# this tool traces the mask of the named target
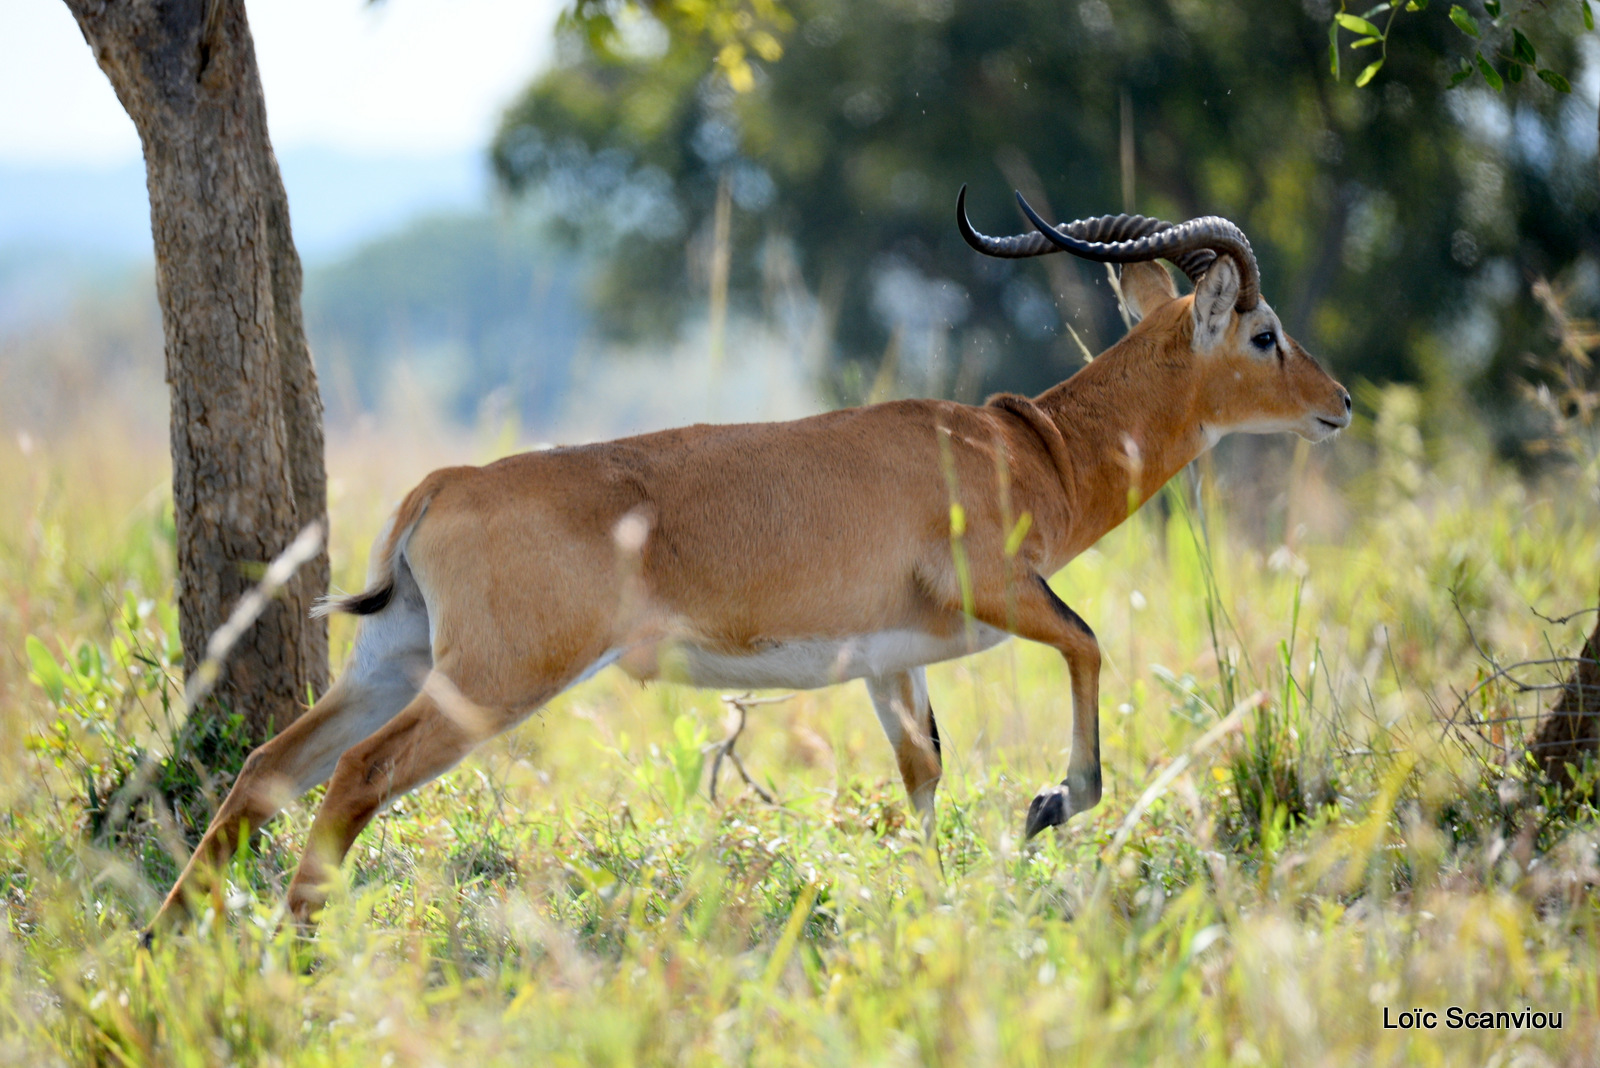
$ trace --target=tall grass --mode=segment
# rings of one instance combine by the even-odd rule
[[[141,953],[134,940],[216,790],[163,708],[173,680],[170,546],[159,444],[0,447],[0,793],[0,895],[0,1062],[110,1064],[815,1063],[1588,1064],[1600,1042],[1596,827],[1591,809],[1543,810],[1519,760],[1520,726],[1540,695],[1493,684],[1461,702],[1489,665],[1576,648],[1583,619],[1559,626],[1540,620],[1584,607],[1600,565],[1600,528],[1582,496],[1520,481],[1467,442],[1420,448],[1412,399],[1375,394],[1365,436],[1300,457],[1279,519],[1232,512],[1217,480],[1169,488],[1165,509],[1148,509],[1052,580],[1102,636],[1106,794],[1101,806],[1030,848],[1017,841],[1029,797],[1064,771],[1071,709],[1065,668],[1052,651],[1016,643],[929,672],[947,759],[939,810],[944,876],[923,860],[916,826],[862,687],[852,684],[752,708],[740,753],[775,805],[727,777],[713,806],[703,778],[723,714],[718,695],[600,675],[378,819],[357,843],[317,937],[302,941],[283,927],[282,897],[317,798],[268,825],[196,928]],[[353,589],[384,506],[426,469],[368,441],[333,456],[335,581]],[[1386,1030],[1383,1011],[1449,1008],[1562,1012],[1563,1030]],[[171,781],[146,800],[119,828],[100,817],[124,770],[145,751],[175,754]],[[333,648],[348,650],[349,623],[339,622]]]

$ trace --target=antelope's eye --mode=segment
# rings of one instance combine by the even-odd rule
[[[1276,343],[1275,334],[1271,331],[1264,331],[1252,337],[1251,342],[1258,348],[1264,351],[1274,348]]]

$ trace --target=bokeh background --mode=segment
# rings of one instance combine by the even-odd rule
[[[558,21],[554,0],[292,2],[251,10],[272,126],[306,270],[306,316],[335,436],[392,416],[448,429],[514,422],[517,441],[595,439],[684,421],[774,418],[898,394],[980,399],[994,389],[1035,392],[1067,375],[1123,329],[1102,268],[1057,257],[1022,264],[983,260],[962,245],[951,222],[955,190],[969,182],[974,220],[991,233],[1023,229],[1010,197],[1019,187],[1059,217],[1131,210],[1173,218],[1222,213],[1245,227],[1262,263],[1265,293],[1298,339],[1353,385],[1410,382],[1424,390],[1429,419],[1476,423],[1501,455],[1527,465],[1546,426],[1522,388],[1556,344],[1533,283],[1547,279],[1573,316],[1600,308],[1600,186],[1595,169],[1598,40],[1536,11],[1523,17],[1549,65],[1568,73],[1572,94],[1533,82],[1496,94],[1480,80],[1445,89],[1466,39],[1441,17],[1409,20],[1374,84],[1356,92],[1326,62],[1330,4],[913,0],[795,2],[781,34],[787,60],[756,64],[744,93],[713,72],[714,50],[634,17],[607,42]],[[36,2],[0,13],[0,96],[21,102],[0,118],[0,413],[12,429],[47,439],[113,406],[132,425],[160,434],[165,421],[147,208],[136,136],[64,9]]]

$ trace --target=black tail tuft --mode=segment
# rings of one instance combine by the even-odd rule
[[[392,580],[360,593],[340,598],[325,598],[318,602],[312,610],[313,616],[320,617],[338,612],[356,615],[371,615],[382,611],[392,600],[395,587]]]
[[[340,605],[340,610],[353,615],[371,615],[381,611],[391,602],[395,588],[393,581],[382,585],[347,598]]]

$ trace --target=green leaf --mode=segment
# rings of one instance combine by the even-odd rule
[[[1590,2],[1590,0],[1582,0],[1582,6],[1584,23],[1586,29],[1591,31],[1595,29],[1595,21]]]
[[[1368,38],[1362,38],[1352,43],[1351,48],[1353,49],[1382,44],[1382,40],[1378,38],[1366,37]]]
[[[1491,17],[1497,19],[1500,17],[1502,8],[1499,0],[1485,0],[1485,10]]]
[[[1476,21],[1473,16],[1458,4],[1451,6],[1449,17],[1460,31],[1474,38],[1480,38],[1480,32]]]
[[[1358,88],[1366,86],[1379,71],[1384,64],[1384,60],[1381,58],[1364,68],[1356,79],[1355,84]]]
[[[1409,0],[1404,9],[1409,12],[1417,12],[1426,10],[1429,0]]]
[[[1476,53],[1476,63],[1480,71],[1491,88],[1498,92],[1503,90],[1503,81],[1501,76],[1485,58],[1480,51]]]
[[[1382,38],[1382,32],[1376,25],[1360,17],[1341,12],[1335,16],[1337,23],[1346,29],[1361,35]]]
[[[1449,87],[1454,88],[1462,84],[1471,77],[1473,70],[1469,65],[1453,74],[1449,82]]]
[[[674,735],[681,748],[688,749],[697,749],[704,740],[699,733],[699,725],[695,718],[686,714],[678,716],[675,720],[673,727]]]
[[[1338,44],[1338,27],[1336,23],[1329,23],[1329,48],[1330,70],[1334,80],[1340,79],[1340,62]]]
[[[1537,73],[1539,78],[1555,90],[1561,93],[1571,93],[1571,86],[1567,79],[1554,71],[1547,69],[1540,69]]]
[[[59,664],[51,654],[43,642],[33,635],[29,635],[25,641],[25,649],[32,668],[30,674],[33,681],[41,687],[55,704],[60,704],[63,700],[65,688],[65,678]]]
[[[76,673],[80,679],[92,686],[98,683],[104,672],[104,661],[98,645],[91,642],[84,642],[76,649]]]
[[[1536,51],[1530,40],[1518,29],[1513,29],[1513,56],[1525,64],[1534,65],[1537,61]]]
[[[1522,64],[1517,62],[1513,62],[1507,72],[1507,76],[1512,83],[1520,83],[1524,69]]]

